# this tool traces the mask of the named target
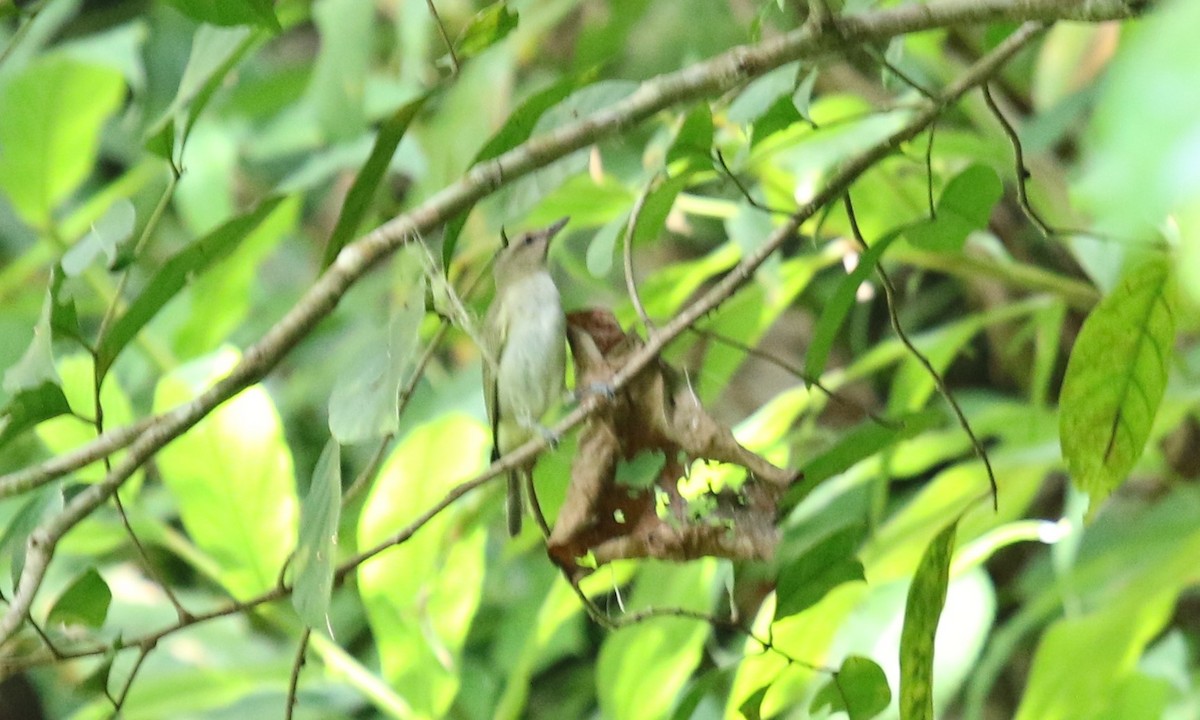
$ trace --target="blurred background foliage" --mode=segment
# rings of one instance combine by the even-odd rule
[[[1133,23],[1055,24],[990,83],[1002,114],[1015,125],[1029,176],[1022,207],[1013,143],[978,91],[946,110],[936,126],[870,168],[850,190],[865,241],[886,242],[899,322],[952,389],[997,472],[999,511],[991,510],[984,468],[929,374],[892,332],[881,286],[845,280],[859,257],[843,204],[833,204],[666,352],[710,410],[764,457],[807,473],[802,491],[789,496],[774,562],[622,562],[599,570],[582,587],[616,618],[653,606],[732,617],[772,644],[769,650],[729,626],[680,616],[648,619],[611,632],[596,625],[545,556],[533,525],[512,542],[502,532],[500,483],[472,492],[329,589],[331,566],[393,535],[487,464],[478,349],[458,321],[435,349],[400,417],[394,399],[439,329],[447,275],[460,293],[485,272],[501,233],[573,217],[551,260],[568,310],[608,305],[628,327],[636,323],[619,256],[634,201],[648,197],[633,242],[637,284],[650,317],[662,323],[756,247],[840,165],[902,124],[925,93],[936,92],[1007,35],[1016,24],[939,29],[780,68],[725,96],[674,108],[498,189],[446,233],[420,239],[360,282],[280,367],[163,450],[120,493],[141,553],[110,503],[64,537],[32,612],[36,622],[2,650],[8,660],[57,649],[116,647],[178,621],[170,597],[195,614],[296,579],[296,597],[166,634],[144,657],[133,649],[41,663],[0,685],[2,717],[107,718],[120,698],[123,718],[283,717],[302,631],[313,628],[294,701],[294,717],[720,718],[897,717],[904,603],[927,546],[960,517],[933,659],[935,712],[953,718],[1196,718],[1200,712],[1200,486],[1200,122],[1198,4],[1174,0]],[[617,101],[647,78],[799,26],[805,4],[771,0],[437,1],[452,57],[428,4],[420,0],[0,1],[0,365],[3,375],[0,473],[19,469],[194,396],[220,375],[297,300],[340,246],[455,181],[473,162]],[[31,528],[105,473],[100,463],[0,501],[0,594],[10,599]],[[1105,415],[1124,429],[1113,459],[1057,407],[1064,375],[1074,375],[1081,412],[1111,386],[1138,396]],[[562,499],[574,442],[569,436],[539,463],[539,491],[550,514]],[[1067,365],[1084,317],[1094,311],[1089,352]],[[486,280],[465,300],[468,316],[481,314],[492,289]],[[1071,485],[1096,456],[1111,480]],[[846,0],[846,13],[898,3]]]

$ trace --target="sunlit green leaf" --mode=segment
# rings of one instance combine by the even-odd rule
[[[904,440],[915,436],[935,426],[943,420],[943,413],[936,411],[926,411],[888,420],[889,424],[884,424],[874,420],[868,420],[843,435],[832,447],[816,456],[803,467],[803,481],[790,489],[783,502],[784,507],[792,506],[823,481],[848,469],[856,463]]]
[[[47,616],[50,623],[80,624],[92,627],[100,627],[104,622],[112,598],[112,594],[106,582],[94,568],[90,568],[73,580],[53,604]]]
[[[810,708],[815,712],[826,706],[835,712],[846,712],[850,720],[869,720],[887,708],[891,700],[891,691],[885,674],[878,664],[868,658],[852,655],[845,658],[835,676],[819,691]]]
[[[198,21],[220,26],[231,26],[253,24],[276,30],[280,28],[271,0],[238,0],[231,2],[227,0],[167,0],[177,9]]]
[[[0,187],[24,221],[37,228],[48,228],[52,223],[51,214],[92,171],[104,122],[120,106],[125,84],[119,72],[105,66],[85,64],[60,55],[50,55],[37,60],[0,89]]]
[[[458,60],[464,61],[480,53],[506,37],[518,25],[518,13],[509,7],[507,0],[502,0],[493,3],[476,14],[464,29],[455,44]]]
[[[675,696],[683,687],[700,659],[705,639],[710,632],[707,623],[683,617],[662,617],[647,620],[623,629],[605,639],[596,662],[596,679],[600,706],[607,717],[619,720],[662,716],[668,712]],[[709,589],[717,568],[715,561],[709,559],[685,564],[649,563],[641,569],[631,597],[627,601],[630,608],[681,608],[701,612],[709,611],[710,601]]]
[[[843,583],[864,579],[862,564],[854,557],[865,530],[860,525],[840,530],[821,540],[802,555],[784,566],[779,573],[776,585],[776,598],[775,621],[801,612],[820,600],[828,591]]]
[[[962,250],[968,235],[972,232],[986,227],[993,207],[1003,194],[1003,188],[994,170],[984,165],[972,165],[957,175],[947,184],[936,204],[936,217],[908,229],[904,234],[913,245],[925,249],[947,252],[958,252]]]
[[[84,353],[73,353],[57,361],[57,371],[62,380],[61,388],[71,408],[72,414],[51,419],[38,425],[36,435],[52,453],[61,454],[95,440],[96,426],[85,419],[95,416],[95,378],[91,356]],[[130,401],[119,377],[106,378],[100,392],[100,399],[105,421],[110,428],[124,426],[135,419]],[[85,482],[99,482],[107,472],[102,460],[72,472],[71,478]],[[110,462],[124,457],[124,451],[111,456]],[[131,486],[128,482],[125,486],[126,493]]]
[[[467,509],[453,507],[434,516],[406,541],[370,559],[358,568],[358,586],[379,654],[383,677],[394,687],[404,688],[404,697],[416,713],[429,717],[444,717],[463,679],[459,663],[468,631],[480,600],[484,570],[485,530],[476,522],[467,520]],[[425,424],[406,435],[385,464],[366,501],[358,529],[358,547],[363,551],[390,539],[441,500],[455,486],[483,467],[489,442],[483,423],[452,413]]]
[[[933,689],[934,641],[947,593],[950,562],[954,549],[957,527],[957,522],[950,524],[936,536],[927,548],[915,573],[908,594],[900,645],[900,720],[933,720]]]
[[[1063,453],[1075,485],[1091,496],[1093,507],[1123,482],[1143,451],[1166,384],[1175,330],[1174,297],[1169,265],[1163,260],[1152,260],[1135,269],[1088,315],[1071,352],[1060,397],[1060,433]]]
[[[332,437],[323,449],[313,473],[309,489],[302,502],[299,527],[299,535],[292,567],[294,583],[293,605],[308,627],[315,629],[326,627],[328,620],[327,615],[332,587],[338,524],[341,506],[341,488],[340,447]]]
[[[279,415],[264,388],[255,385],[236,395],[158,453],[157,462],[163,481],[175,499],[184,527],[197,546],[215,560],[221,571],[221,580],[235,597],[244,598],[275,586],[295,538],[298,509],[291,454],[284,441]],[[154,403],[156,413],[188,401],[227,373],[239,358],[229,350],[182,367],[163,378],[156,389]]]

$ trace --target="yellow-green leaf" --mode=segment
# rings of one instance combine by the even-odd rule
[[[1144,263],[1128,274],[1110,295],[1099,303],[1086,320],[1072,349],[1060,397],[1060,442],[1074,484],[1091,496],[1093,506],[1120,485],[1142,453],[1167,382],[1169,360],[1175,332],[1172,282],[1168,262],[1162,258]]]

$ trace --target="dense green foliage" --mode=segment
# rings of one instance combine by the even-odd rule
[[[645,718],[1189,718],[1200,712],[1200,168],[1199,3],[1167,0],[1135,20],[1049,24],[993,74],[971,70],[1020,30],[1019,2],[977,25],[926,20],[926,31],[847,44],[834,39],[839,18],[904,12],[906,2],[847,0],[810,28],[836,50],[721,77],[512,176],[491,179],[425,233],[388,226],[366,239],[404,246],[360,277],[350,273],[363,236],[404,212],[419,212],[523,144],[664,89],[645,81],[745,45],[775,43],[826,4],[760,0],[434,0],[338,0],[0,1],[0,398],[0,613],[0,717],[37,717],[20,689],[33,689],[47,718]],[[488,263],[501,235],[572,217],[551,258],[566,308],[611,307],[625,327],[649,336],[747,267],[753,272],[668,343],[662,356],[746,448],[803,475],[781,501],[779,545],[771,561],[621,559],[572,586],[548,559],[536,524],[511,541],[503,531],[503,481],[476,483],[490,454],[474,325],[489,301]],[[538,461],[538,499],[552,521],[562,503],[578,436],[570,432]],[[23,472],[150,418],[100,460],[37,478]],[[698,463],[679,490],[694,500],[711,484],[740,482],[730,467]],[[172,416],[197,413],[150,459],[137,453]],[[204,407],[213,385],[249,366],[232,399]],[[1064,16],[1080,3],[1038,0]],[[126,472],[117,500],[101,491]],[[963,81],[962,96],[933,102]]]

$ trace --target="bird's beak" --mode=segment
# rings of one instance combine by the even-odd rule
[[[548,241],[555,237],[565,226],[569,222],[569,216],[562,218],[542,231],[547,240]]]

